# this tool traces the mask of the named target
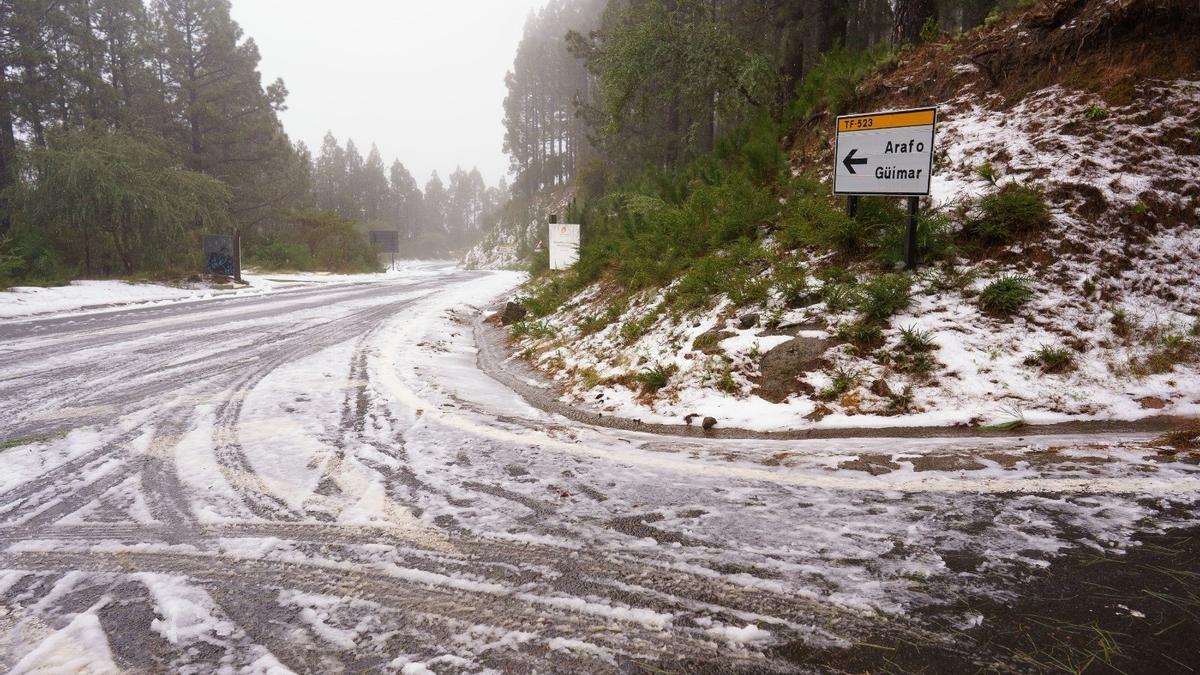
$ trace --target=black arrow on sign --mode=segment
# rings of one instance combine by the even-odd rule
[[[857,152],[857,148],[853,148],[845,158],[843,162],[844,165],[850,174],[856,174],[854,167],[856,165],[864,165],[868,163],[868,159],[866,157],[854,159]]]

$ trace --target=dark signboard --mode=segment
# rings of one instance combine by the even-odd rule
[[[370,243],[378,248],[381,253],[385,253],[396,254],[400,253],[399,246],[399,233],[394,230],[371,230],[369,233],[369,239]]]
[[[235,240],[233,236],[223,235],[204,235],[203,240],[204,270],[206,274],[234,277],[238,276],[237,271],[237,262],[235,252]]]

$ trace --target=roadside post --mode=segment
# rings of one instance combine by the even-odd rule
[[[235,273],[234,278],[237,283],[243,283],[242,274],[241,249],[240,228],[235,228],[233,238],[233,249]]]
[[[870,195],[907,197],[907,222],[904,242],[905,270],[914,271],[919,263],[917,227],[920,197],[929,195],[933,165],[933,153],[937,116],[936,107],[838,116],[837,121],[834,162],[834,194],[847,196],[847,211],[851,218],[857,217],[860,197]]]

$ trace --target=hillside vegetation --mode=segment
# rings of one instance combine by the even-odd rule
[[[614,413],[678,423],[687,414],[715,415],[724,423],[760,428],[860,424],[986,424],[1200,413],[1200,293],[1193,282],[1200,267],[1200,27],[1194,10],[1185,2],[1057,0],[989,16],[981,27],[945,36],[927,21],[921,45],[831,48],[791,87],[783,105],[727,113],[744,121],[714,138],[698,134],[698,146],[671,161],[620,172],[619,153],[603,176],[579,175],[568,219],[584,223],[581,262],[570,272],[550,275],[536,258],[525,301],[531,315],[512,329],[518,352],[559,381],[564,397]],[[898,270],[904,218],[897,200],[865,199],[855,219],[828,192],[833,114],[938,103],[940,119],[933,194],[923,205],[918,234],[925,265],[914,275]],[[640,40],[659,40],[662,29],[636,31],[640,17],[607,13],[604,24],[613,32],[589,54],[607,103],[608,138],[620,138],[629,97],[623,86],[652,61]],[[748,101],[766,97],[778,83],[765,82],[756,96],[755,53],[725,52],[716,38],[706,50],[739,65],[716,70],[745,76],[728,84]]]

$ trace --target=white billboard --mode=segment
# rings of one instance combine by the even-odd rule
[[[579,260],[580,235],[580,224],[550,224],[549,229],[549,235],[548,239],[550,267],[551,270],[567,270]]]
[[[834,193],[841,195],[883,195],[918,196],[929,195],[936,121],[936,107],[880,113],[842,116],[837,119],[836,144],[834,162]]]

